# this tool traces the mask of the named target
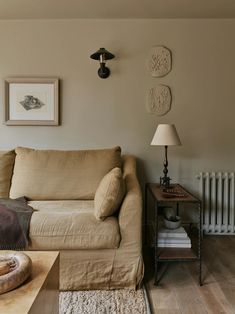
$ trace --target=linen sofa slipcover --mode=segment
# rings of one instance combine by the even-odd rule
[[[88,151],[45,151],[20,148],[16,149],[16,157],[10,192],[11,197],[25,196],[30,198],[30,205],[35,208],[30,225],[30,250],[60,250],[60,290],[136,288],[140,284],[143,277],[143,266],[141,241],[142,201],[141,193],[136,174],[136,161],[134,156],[121,156],[119,147],[112,149]],[[93,204],[95,192],[104,175],[112,169],[122,166],[126,189],[126,194],[117,213],[103,221],[95,220]]]

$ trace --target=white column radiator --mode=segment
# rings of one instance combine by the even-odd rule
[[[200,191],[200,195],[202,202],[203,213],[202,222],[203,230],[205,234],[235,234],[235,176],[234,172],[202,172],[196,177],[199,179]]]

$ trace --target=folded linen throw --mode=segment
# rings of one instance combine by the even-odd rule
[[[30,220],[33,212],[33,208],[27,205],[27,199],[24,197],[13,200],[14,199],[0,199],[0,249],[9,249],[18,250],[26,248],[28,245]]]

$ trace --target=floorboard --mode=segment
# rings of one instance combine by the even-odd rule
[[[198,286],[198,267],[197,263],[170,263],[161,265],[161,274],[159,284],[156,288],[153,283],[153,260],[151,252],[145,248],[145,264],[146,268],[145,279],[145,283],[150,303],[151,309],[153,314],[228,314],[235,314],[235,236],[205,236],[203,242],[203,287]]]

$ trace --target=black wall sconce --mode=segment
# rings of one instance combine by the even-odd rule
[[[100,64],[100,68],[98,70],[98,74],[100,78],[104,79],[110,76],[110,72],[109,68],[105,66],[106,60],[108,60],[113,59],[115,56],[104,48],[100,48],[99,50],[91,55],[90,58],[95,60],[99,60]]]

